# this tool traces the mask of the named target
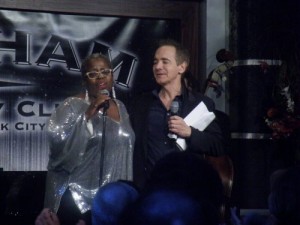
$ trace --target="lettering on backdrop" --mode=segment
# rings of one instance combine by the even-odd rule
[[[39,51],[40,52],[35,60],[31,59],[31,49],[32,45],[31,40],[31,34],[21,31],[14,31],[14,39],[0,36],[0,52],[2,56],[13,53],[12,56],[15,59],[11,62],[17,67],[22,65],[22,69],[25,66],[32,67],[34,65],[41,69],[46,67],[51,69],[51,65],[56,64],[61,64],[68,71],[76,72],[80,73],[79,59],[76,53],[77,51],[73,42],[57,35],[50,35],[48,41]],[[25,118],[25,121],[12,121],[12,123],[2,121],[0,124],[0,131],[8,131],[11,129],[18,131],[41,131],[45,130],[46,125],[43,121],[52,114],[50,113],[59,105],[55,103],[50,107],[42,102],[37,102],[36,99],[24,99],[18,102],[17,101],[16,110],[17,118]],[[117,77],[115,77],[116,85],[129,89],[130,87],[130,81],[133,79],[134,71],[137,65],[137,59],[135,55],[120,51],[116,52],[110,47],[96,40],[92,40],[90,46],[90,54],[98,52],[108,56],[111,60],[114,72],[118,70]],[[0,116],[11,107],[9,103],[5,102],[0,102]],[[0,56],[0,71],[1,69],[2,59]],[[6,81],[0,79],[0,83],[5,83]],[[9,83],[7,81],[7,84],[2,86],[8,87]]]
[[[66,65],[67,70],[74,71],[80,71],[76,50],[71,41],[61,37],[57,35],[51,35],[48,41],[38,57],[35,62],[37,66],[44,67],[50,67],[50,62],[62,63]],[[116,79],[116,83],[122,86],[129,88],[129,83],[133,76],[133,72],[136,65],[137,58],[135,56],[121,51],[112,58],[112,48],[101,43],[93,40],[93,45],[91,53],[99,52],[108,56],[112,63],[114,71],[119,70],[119,74]],[[15,58],[14,63],[17,65],[31,65],[30,52],[30,34],[22,31],[15,31],[15,41],[0,40],[0,52],[5,53],[15,53]],[[61,52],[57,53],[60,48]],[[1,58],[0,61],[1,64]]]
[[[41,102],[39,103],[35,101],[29,100],[23,100],[18,103],[16,107],[16,111],[19,117],[25,118],[27,122],[21,121],[16,121],[12,124],[7,122],[3,123],[4,122],[0,123],[0,131],[8,131],[11,129],[13,129],[17,131],[42,131],[46,128],[46,123],[40,121],[44,121],[42,120],[38,120],[34,118],[45,118],[49,117],[54,109],[59,105],[58,103],[54,104],[53,105],[53,106],[49,108],[45,103]],[[4,107],[0,107],[0,112],[7,110],[4,103],[1,103],[0,105],[4,106]],[[27,121],[36,121],[34,122],[29,122]]]

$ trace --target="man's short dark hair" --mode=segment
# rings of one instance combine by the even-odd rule
[[[188,66],[190,62],[190,54],[189,52],[183,45],[176,41],[172,39],[162,39],[164,40],[160,40],[158,43],[157,49],[163,46],[173,46],[175,48],[176,52],[176,60],[177,64],[182,64],[180,63],[186,62]]]

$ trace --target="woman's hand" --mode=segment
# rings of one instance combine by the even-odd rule
[[[104,106],[105,102],[111,99],[109,95],[105,94],[99,94],[91,103],[92,106],[98,111]]]
[[[85,114],[86,114],[86,119],[88,120],[100,110],[103,109],[104,105],[107,102],[105,101],[109,101],[110,97],[108,95],[102,94],[100,94],[92,100],[90,105],[87,110]]]

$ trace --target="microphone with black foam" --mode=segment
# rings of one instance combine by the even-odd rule
[[[104,102],[99,105],[98,104],[97,110],[99,111],[102,107],[104,112],[105,111],[109,108],[109,100],[105,100]],[[104,95],[109,96],[110,94],[108,90],[106,89],[102,89],[104,90],[100,90],[99,94],[102,95]]]
[[[170,116],[178,115],[179,111],[179,102],[177,100],[173,100],[170,107]],[[177,135],[172,132],[169,132],[168,135],[169,138],[173,139],[177,139]]]

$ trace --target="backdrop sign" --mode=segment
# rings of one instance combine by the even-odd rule
[[[80,65],[84,58],[94,52],[100,52],[108,56],[112,62],[116,84],[117,97],[127,104],[129,99],[141,91],[152,89],[155,85],[152,74],[152,61],[154,43],[161,38],[169,38],[180,39],[179,21],[174,20],[146,19],[57,14],[4,10],[0,10],[0,129],[0,167],[5,171],[37,171],[46,170],[49,150],[46,134],[46,124],[53,110],[67,97],[77,93],[82,89],[81,82]]]

